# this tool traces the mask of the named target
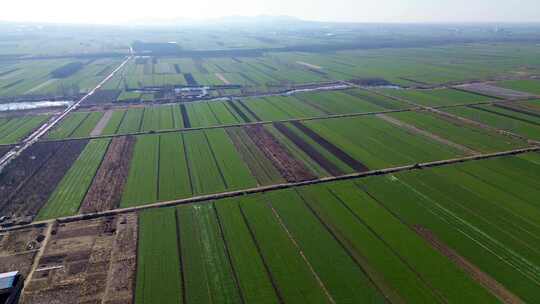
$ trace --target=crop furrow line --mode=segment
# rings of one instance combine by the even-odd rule
[[[267,201],[267,205],[271,210],[275,218],[278,222],[287,235],[287,236],[297,250],[300,255],[310,270],[310,271],[316,280],[328,299],[331,303],[336,304],[335,300],[333,298],[322,280],[315,270],[314,268],[307,258],[302,249],[298,243],[285,224],[281,217],[275,209],[270,201]]]
[[[270,269],[266,260],[265,259],[258,241],[256,238],[251,226],[250,225],[246,215],[240,202],[238,203],[238,207],[241,215],[246,226],[257,250],[257,252],[262,261],[267,274],[270,279],[271,283],[280,303],[280,304],[284,304],[283,296],[282,295],[274,277]]]
[[[329,192],[345,209],[362,225],[378,240],[387,248],[421,281],[433,294],[437,299],[443,303],[448,303],[448,301],[441,291],[436,288],[421,274],[395,249],[372,227],[363,219],[348,206],[336,193],[330,189],[328,189]]]
[[[454,227],[464,235],[469,238],[480,246],[489,251],[496,256],[502,261],[506,263],[530,279],[537,284],[540,285],[540,268],[520,255],[502,244],[473,225],[456,215],[452,212],[415,189],[415,188],[400,180],[402,184],[427,201],[431,202],[430,207],[422,204],[423,207],[433,214]]]

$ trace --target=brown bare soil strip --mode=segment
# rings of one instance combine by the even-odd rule
[[[327,140],[300,122],[295,120],[292,124],[320,145],[330,152],[339,159],[357,172],[364,172],[370,170],[367,166],[353,158],[344,151]]]
[[[414,225],[412,229],[438,251],[450,260],[477,282],[491,292],[495,296],[504,303],[512,304],[523,303],[525,302],[508,290],[493,278],[463,257],[458,253],[449,247],[440,240],[437,237],[433,232],[426,228],[419,225]]]
[[[102,163],[84,199],[80,209],[80,213],[91,213],[113,209],[118,206],[127,178],[135,141],[135,137],[128,136],[116,137],[112,140]]]
[[[269,159],[270,159],[281,174],[288,182],[302,181],[315,179],[317,177],[312,173],[299,161],[292,156],[286,148],[282,146],[276,138],[262,126],[258,125],[245,127],[244,129],[250,138],[265,155]]]
[[[258,185],[268,185],[278,183],[284,181],[280,178],[280,174],[270,160],[266,158],[249,137],[241,128],[230,128],[225,130],[235,146],[236,150],[239,152],[243,160],[248,166],[252,175],[256,178]]]
[[[307,67],[311,69],[315,69],[317,70],[324,69],[320,66],[316,65],[301,61],[296,61],[297,64]]]
[[[128,214],[117,217],[117,234],[113,246],[111,263],[108,274],[107,284],[104,297],[102,303],[106,304],[121,303],[131,303],[133,298],[136,276],[137,254],[138,220],[136,214]]]
[[[90,136],[97,136],[101,135],[105,127],[106,127],[114,112],[113,110],[109,110],[107,111],[106,111],[100,120],[96,125],[95,128],[91,131]]]
[[[419,134],[426,137],[443,144],[452,147],[465,153],[468,155],[476,155],[481,153],[467,147],[444,138],[440,136],[414,126],[389,116],[382,114],[376,116],[380,118],[387,122],[399,127],[407,130],[413,133]]]
[[[225,77],[223,74],[219,73],[215,73],[215,76],[223,82],[224,84],[229,85],[232,83],[226,78]]]
[[[334,176],[342,175],[343,173],[340,169],[327,159],[321,153],[315,149],[296,134],[290,130],[287,126],[281,123],[274,123],[273,126],[284,135],[303,151],[318,164],[328,172]]]
[[[95,303],[132,303],[136,238],[136,215],[125,215],[116,217],[108,217],[69,223],[61,223],[56,226],[44,250],[43,255],[38,262],[34,274],[24,290],[23,297],[23,303],[60,303]]]
[[[528,93],[499,87],[485,83],[476,83],[472,84],[457,85],[455,88],[480,94],[488,96],[497,97],[507,99],[511,99],[531,97],[534,96]]]
[[[2,213],[10,216],[13,218],[30,218],[34,217],[46,202],[61,180],[80,154],[88,142],[87,140],[72,141],[65,142],[49,160],[11,197],[5,207],[3,208]]]

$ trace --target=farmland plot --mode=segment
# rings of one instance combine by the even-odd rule
[[[242,201],[241,206],[242,213],[250,231],[256,241],[262,257],[270,272],[284,302],[297,303],[301,302],[312,303],[331,303],[330,299],[318,282],[314,272],[305,261],[290,237],[280,224],[269,207],[264,204],[259,197],[252,196]]]
[[[221,224],[223,232],[223,236],[229,252],[231,264],[237,278],[239,289],[243,298],[246,303],[279,303],[279,296],[273,285],[271,275],[267,271],[265,263],[259,253],[258,248],[244,219],[237,200],[235,199],[229,199],[215,204],[218,219]]]
[[[222,173],[227,186],[227,190],[236,190],[242,188],[251,188],[256,186],[256,180],[251,174],[247,166],[244,162],[224,129],[213,129],[205,131],[205,132],[212,151],[215,157],[217,163]]]
[[[79,208],[92,182],[109,144],[111,139],[96,139],[90,141],[78,158],[71,167],[50,197],[46,205],[40,211],[37,217],[38,220],[66,216],[75,214]]]
[[[185,287],[185,298],[187,303],[241,303],[241,297],[237,282],[230,261],[230,257],[222,236],[221,227],[212,204],[202,204],[190,206],[181,206],[177,208],[178,228],[182,258],[182,268]]]
[[[304,102],[314,106],[328,114],[338,114],[357,113],[374,112],[386,110],[386,108],[379,105],[368,100],[364,97],[358,97],[352,94],[356,91],[335,91],[331,92],[317,92],[303,93],[298,95],[298,99],[303,100]]]
[[[526,146],[526,143],[488,130],[459,123],[455,121],[448,121],[431,114],[424,112],[411,112],[394,113],[389,115],[407,123],[443,137],[457,143],[462,144],[474,150],[482,152],[493,152],[509,150],[521,147]]]
[[[134,206],[157,201],[158,193],[159,159],[160,140],[159,136],[151,135],[143,135],[138,137],[135,145],[127,183],[123,194],[120,206],[123,207]]]
[[[472,275],[480,280],[496,282],[504,287],[492,284],[488,289],[497,297],[520,298],[528,302],[536,302],[538,295],[533,290],[538,288],[538,274],[535,270],[538,264],[538,240],[534,233],[539,228],[530,221],[538,217],[538,208],[529,197],[517,197],[502,189],[509,189],[528,178],[514,176],[514,183],[508,184],[509,178],[502,173],[494,173],[503,162],[505,169],[515,169],[528,164],[522,158],[510,157],[503,160],[486,160],[479,164],[470,162],[456,167],[447,167],[399,174],[394,176],[370,178],[359,181],[370,195],[378,200],[407,224],[429,230],[450,248],[478,269]],[[522,187],[532,190],[536,187],[523,185]]]
[[[305,125],[342,150],[371,169],[383,168],[393,166],[452,158],[458,156],[460,152],[421,135],[413,134],[392,125],[376,117],[362,117],[358,118],[350,118],[330,119],[304,122]]]
[[[460,303],[467,302],[495,303],[497,301],[489,293],[462,272],[442,255],[425,243],[423,239],[417,235],[375,200],[354,186],[349,186],[342,184],[331,188],[337,198],[345,204],[347,208],[377,235],[384,242],[414,270],[419,278],[425,282],[426,286],[434,291],[437,297],[444,299],[450,302]]]
[[[80,138],[89,136],[90,134],[102,117],[104,113],[102,112],[76,112],[71,114],[64,120],[54,129],[49,133],[48,138],[53,139]]]
[[[480,102],[490,100],[489,97],[468,92],[451,89],[416,90],[385,89],[387,90],[380,90],[385,94],[408,100],[414,103],[426,106],[445,106],[461,104],[467,104]]]
[[[180,258],[179,248],[177,234],[177,221],[174,210],[170,209],[161,209],[148,211],[141,213],[139,221],[139,233],[138,254],[136,288],[135,297],[135,303],[152,303],[156,301],[163,303],[183,303],[182,299],[183,294]]]
[[[27,116],[19,118],[4,119],[0,119],[0,144],[9,144],[18,142],[26,136],[45,122],[49,117],[46,115],[40,115],[36,116]]]
[[[212,151],[204,131],[191,131],[183,133],[184,140],[184,144],[188,161],[188,166],[192,183],[192,190],[194,194],[206,194],[226,191],[225,190],[227,186],[225,178],[221,170],[218,165],[214,152]]]
[[[446,109],[447,112],[460,116],[500,129],[510,131],[534,140],[540,140],[540,121],[538,117],[502,109],[498,109],[492,106],[478,106],[473,108],[469,107],[462,107]]]
[[[129,166],[132,158],[135,141],[135,137],[130,136],[114,137],[110,143],[102,162],[86,195],[80,209],[80,213],[89,213],[109,210],[119,206],[121,198],[129,173]]]
[[[318,219],[304,203],[301,197],[293,190],[268,193],[265,198],[269,201],[269,205],[282,222],[283,225],[297,243],[308,261],[315,270],[333,300],[337,303],[366,303],[381,303],[385,302],[383,296],[370,281],[362,269],[344,249],[338,241],[321,224]]]
[[[277,139],[282,146],[287,148],[285,149],[290,152],[293,158],[301,162],[308,170],[314,174],[319,177],[325,176],[329,176],[330,174],[323,166],[322,164],[333,169],[337,171],[338,170],[335,166],[330,163],[328,163],[320,153],[315,152],[301,144],[301,141],[297,144],[283,133],[283,132],[278,129],[279,128],[277,124],[271,125],[265,125],[264,128]],[[300,146],[303,146],[308,152],[304,151]],[[319,161],[315,161],[316,157]]]
[[[102,132],[101,135],[113,135],[118,133],[119,129],[120,126],[127,112],[127,110],[116,110],[118,111],[114,111],[106,126],[105,127]]]
[[[143,115],[145,108],[129,108],[125,114],[119,127],[117,132],[120,134],[130,133],[134,132],[138,132],[141,128]]]
[[[56,127],[50,131],[47,137],[51,139],[61,139],[70,137],[73,133],[85,120],[88,117],[89,113],[85,112],[76,112],[71,114],[66,118]]]
[[[183,136],[179,133],[170,133],[166,134],[160,135],[160,146],[159,150],[160,154],[159,159],[159,191],[158,196],[159,200],[170,200],[188,197],[192,195],[192,189],[186,156]]]
[[[36,161],[31,161],[29,171],[24,171],[23,175],[33,172],[31,176],[27,176],[27,179],[23,180],[16,179],[17,188],[13,189],[9,187],[13,192],[9,193],[5,198],[6,202],[2,209],[2,214],[11,216],[12,218],[23,217],[34,217],[45,204],[66,173],[77,159],[86,146],[87,141],[83,140],[77,140],[55,145],[50,145],[46,144],[41,147],[44,158]],[[29,154],[29,159],[36,158],[35,154]],[[15,168],[15,176],[20,175]],[[10,178],[9,170],[5,177]],[[37,168],[33,166],[42,163]]]
[[[540,95],[540,81],[530,79],[532,80],[511,80],[499,82],[495,85],[505,88],[529,93],[537,95]]]
[[[185,107],[187,111],[189,118],[191,128],[192,127],[202,127],[218,125],[221,123],[218,118],[208,103],[197,103],[195,104],[186,104]]]
[[[249,168],[252,174],[257,180],[259,185],[268,185],[284,181],[278,170],[274,166],[272,163],[263,153],[250,138],[242,128],[228,128],[226,130],[240,155]]]

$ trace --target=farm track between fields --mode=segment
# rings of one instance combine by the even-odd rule
[[[182,199],[158,202],[150,202],[136,207],[120,208],[96,213],[76,215],[35,222],[24,225],[1,228],[0,232],[12,231],[46,224],[57,221],[63,223],[104,217],[152,209],[176,206],[180,205],[200,202],[211,201],[250,194],[261,193],[270,191],[298,187],[332,182],[353,179],[390,174],[407,171],[420,170],[427,168],[446,166],[461,163],[523,154],[533,152],[540,152],[540,146],[533,146],[525,148],[517,149],[507,151],[483,154],[435,161],[401,166],[354,173],[337,176],[319,178],[306,181],[284,183],[239,190],[198,196]]]
[[[367,116],[424,110],[439,110],[439,112],[453,116],[458,116],[441,111],[438,109],[456,108],[468,106],[500,104],[513,103],[523,101],[531,100],[531,98],[512,100],[495,100],[472,103],[427,107],[422,105],[412,104],[407,100],[373,91],[369,91],[377,94],[413,105],[411,108],[368,112],[363,112],[340,114],[334,114],[319,116],[299,118],[295,118],[276,120],[267,120],[261,121],[230,124],[222,124],[209,126],[154,130],[123,133],[104,135],[56,139],[45,139],[40,142],[62,142],[72,140],[88,139],[111,138],[123,136],[134,135],[160,134],[186,131],[207,130],[214,129],[261,125],[267,125],[275,123],[301,122],[306,121],[330,119]],[[473,121],[465,118],[459,117],[460,120],[465,120],[471,124],[478,125],[482,125],[482,128],[494,129],[493,127]],[[516,134],[510,135],[520,139],[524,139],[524,137]],[[496,129],[499,133],[503,132],[511,133],[507,131]],[[7,144],[2,146],[12,146],[15,144]]]

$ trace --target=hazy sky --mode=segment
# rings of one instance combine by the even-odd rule
[[[235,15],[251,16],[264,14],[269,15],[288,15],[310,20],[331,21],[376,22],[455,22],[467,21],[486,22],[492,21],[505,22],[540,22],[540,0],[368,0],[220,0],[61,0],[1,0],[0,20],[90,23],[111,24],[141,19],[165,19],[176,18],[205,19]]]

